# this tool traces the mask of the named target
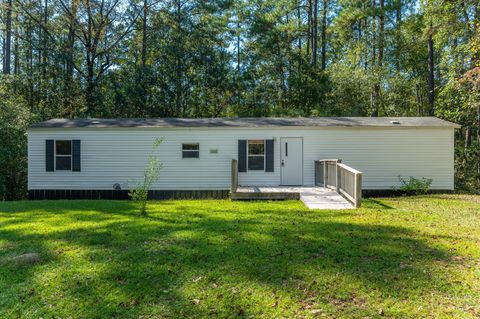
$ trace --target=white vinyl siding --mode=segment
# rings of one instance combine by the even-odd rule
[[[261,139],[274,139],[274,172],[250,171],[239,174],[239,185],[280,185],[280,137],[303,137],[304,146],[303,185],[314,185],[314,160],[328,158],[341,158],[344,163],[363,172],[363,188],[368,189],[388,189],[399,185],[398,176],[433,178],[432,189],[453,189],[453,144],[454,128],[349,128],[345,127],[297,128],[272,127],[258,128],[173,128],[155,129],[151,128],[71,129],[30,129],[28,137],[29,167],[29,189],[111,189],[116,182],[124,189],[128,188],[128,184],[141,178],[155,138],[163,136],[164,140],[158,149],[158,155],[163,165],[158,182],[154,185],[154,189],[177,190],[226,189],[230,187],[230,161],[238,156],[238,140]],[[82,140],[81,160],[82,172],[61,171],[45,172],[45,143],[46,139]],[[200,157],[194,161],[182,160],[182,144],[191,144],[193,140],[200,145]],[[219,153],[210,153],[211,148]]]

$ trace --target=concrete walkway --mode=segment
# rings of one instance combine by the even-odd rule
[[[309,209],[350,209],[354,208],[352,204],[335,191],[327,188],[319,187],[298,187],[280,186],[276,187],[258,186],[249,187],[239,186],[237,190],[238,193],[300,193],[300,199]]]

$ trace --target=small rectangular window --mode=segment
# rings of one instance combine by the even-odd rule
[[[182,158],[199,158],[199,144],[197,143],[185,143],[187,144],[182,144]]]
[[[72,164],[72,144],[71,140],[56,140],[55,143],[55,169],[58,170],[71,170]]]
[[[248,170],[264,170],[265,164],[265,144],[264,140],[249,140],[248,143]]]

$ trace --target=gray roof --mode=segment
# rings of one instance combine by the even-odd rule
[[[257,118],[159,118],[143,119],[139,118],[121,119],[53,119],[32,125],[30,128],[130,128],[134,127],[145,128],[200,127],[446,127],[459,128],[459,125],[434,117],[324,117],[306,118],[302,117],[288,118],[261,117]]]

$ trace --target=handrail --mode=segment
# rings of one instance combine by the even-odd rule
[[[319,160],[315,160],[315,162],[340,162],[343,160],[339,159],[323,159]]]
[[[362,172],[342,163],[340,159],[328,159],[324,160],[318,160],[314,161],[315,169],[315,183],[316,185],[334,189],[352,203],[356,207],[360,207],[362,194]]]
[[[361,174],[363,173],[359,171],[342,163],[338,163],[338,166],[347,170],[354,174]]]

